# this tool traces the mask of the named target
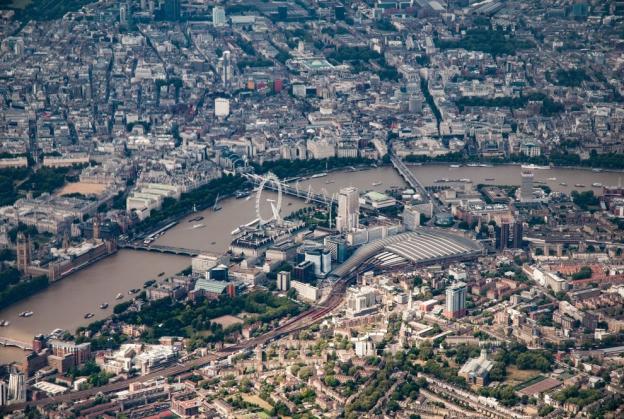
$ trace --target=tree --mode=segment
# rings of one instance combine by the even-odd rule
[[[587,279],[592,277],[592,269],[588,266],[583,266],[578,272],[572,275],[572,279],[574,280]]]
[[[552,355],[545,351],[530,351],[519,354],[516,360],[516,364],[519,369],[524,370],[533,369],[537,369],[543,372],[551,371],[552,365]]]
[[[489,378],[493,381],[503,381],[506,375],[506,368],[504,363],[500,362],[496,362],[490,371],[489,376]]]
[[[599,202],[598,198],[595,196],[593,191],[587,191],[579,192],[575,190],[571,194],[573,202],[577,205],[583,210],[588,210],[588,207],[593,206],[598,206]]]

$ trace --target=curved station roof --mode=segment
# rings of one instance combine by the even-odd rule
[[[387,264],[394,264],[400,262],[410,262],[416,264],[424,264],[467,259],[482,254],[483,249],[478,242],[449,232],[441,229],[423,228],[418,230],[399,234],[371,242],[360,247],[348,260],[333,271],[332,275],[341,277],[348,274],[371,258],[376,257],[376,264],[382,265]]]

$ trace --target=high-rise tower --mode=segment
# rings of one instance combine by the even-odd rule
[[[347,187],[340,190],[338,200],[338,215],[336,218],[336,226],[339,231],[344,232],[350,232],[357,229],[359,225],[359,193],[357,188],[353,187]]]
[[[216,27],[221,27],[226,25],[227,23],[226,17],[225,10],[223,7],[219,6],[215,6],[214,8],[213,6],[212,16],[213,26]]]
[[[467,290],[466,284],[462,282],[456,282],[446,288],[446,302],[444,315],[448,318],[458,318],[462,317],[466,314],[466,310],[465,306]]]
[[[532,171],[524,170],[521,175],[522,177],[520,193],[520,198],[521,202],[529,202],[533,201],[533,183],[534,175]]]
[[[26,392],[25,379],[24,374],[19,372],[15,372],[10,374],[8,389],[8,393],[9,399],[13,402],[26,402]]]

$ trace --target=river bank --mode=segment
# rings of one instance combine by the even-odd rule
[[[452,161],[435,161],[423,163],[424,162],[406,162],[404,163],[408,166],[442,166],[459,165],[459,167],[475,167],[468,165],[475,164],[482,164],[486,166],[476,166],[485,168],[489,167],[512,166],[529,166],[531,163],[511,162],[496,162],[478,163],[472,162],[460,163]],[[584,171],[599,173],[602,172],[619,173],[624,175],[624,169],[595,168],[583,166],[550,165],[548,169],[564,169]]]
[[[160,272],[165,272],[165,276],[173,275],[190,265],[190,257],[161,254],[121,249],[115,254],[57,282],[51,284],[43,291],[30,296],[0,311],[0,319],[8,320],[11,324],[7,327],[0,328],[0,336],[28,342],[38,333],[48,333],[54,329],[59,328],[74,332],[77,327],[111,316],[114,305],[129,299],[128,291],[132,288],[142,288],[145,281],[157,278]],[[0,364],[16,360],[16,356],[20,356],[22,351],[0,347]],[[23,311],[34,311],[33,317],[24,318],[17,315]],[[94,314],[93,318],[85,320],[84,315],[89,312]],[[108,303],[109,307],[103,310],[98,307],[103,303]],[[123,299],[115,300],[117,293],[123,294]]]
[[[573,154],[554,154],[548,157],[544,156],[533,157],[529,157],[522,155],[513,155],[509,158],[502,159],[498,158],[488,158],[484,159],[473,157],[465,157],[462,152],[456,152],[436,157],[422,156],[407,156],[404,160],[408,163],[434,164],[438,163],[447,164],[482,164],[486,163],[491,165],[532,164],[539,166],[548,166],[565,168],[607,170],[624,171],[624,154],[609,153],[605,154],[592,154],[589,159],[581,159],[579,155]]]

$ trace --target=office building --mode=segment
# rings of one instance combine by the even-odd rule
[[[521,221],[517,221],[513,223],[513,229],[512,248],[522,248],[523,242],[523,224]]]
[[[329,250],[321,249],[312,249],[305,252],[305,261],[311,261],[314,265],[314,273],[317,277],[326,275],[332,270],[331,253]]]
[[[228,116],[230,112],[230,108],[229,99],[223,98],[216,98],[215,101],[215,116],[220,117],[226,117]]]
[[[12,402],[18,403],[26,401],[26,394],[25,375],[22,373],[16,372],[18,373],[11,373],[9,378],[8,393],[8,399]]]
[[[79,366],[91,359],[91,344],[88,342],[77,344],[71,341],[63,341],[55,339],[51,339],[49,343],[53,355],[60,357],[64,357],[66,355],[74,355],[74,366]]]
[[[281,92],[283,88],[283,80],[281,79],[275,79],[273,83],[273,89],[276,94]]]
[[[312,282],[315,278],[315,267],[313,262],[309,261],[304,261],[295,266],[293,273],[293,277],[297,280],[303,282]]]
[[[307,301],[311,302],[315,302],[319,297],[318,288],[308,284],[297,281],[291,281],[291,287],[295,289],[297,293],[298,298]]]
[[[368,357],[376,355],[376,347],[375,343],[371,338],[369,335],[354,339],[355,347],[355,352],[356,356],[361,357]]]
[[[497,250],[501,251],[507,248],[509,243],[511,226],[509,222],[502,222],[501,224],[496,226],[495,230],[496,234],[496,246]]]
[[[520,202],[532,202],[534,198],[533,195],[533,184],[534,176],[533,172],[525,170],[526,171],[522,171],[521,187],[520,192]]]
[[[354,317],[369,314],[377,309],[380,302],[381,302],[381,298],[373,287],[367,286],[363,286],[358,288],[350,288],[347,290],[346,303],[347,308],[346,310],[348,317]]]
[[[328,249],[331,254],[332,260],[341,263],[347,259],[348,255],[348,247],[347,243],[345,239],[339,236],[329,236],[324,239],[324,245],[326,249]]]
[[[212,16],[213,26],[216,27],[221,27],[226,26],[227,22],[226,17],[225,10],[223,7],[219,6],[215,6],[214,8],[213,6]]]
[[[229,87],[232,77],[232,73],[231,52],[228,50],[224,51],[220,60],[220,70],[223,83],[224,87]]]
[[[467,288],[465,283],[461,282],[455,282],[446,289],[446,305],[444,315],[448,318],[458,318],[463,317],[466,313],[466,298]]]
[[[194,256],[191,260],[192,273],[202,275],[204,275],[213,268],[222,263],[227,262],[227,260],[216,254],[204,253]]]
[[[403,221],[406,231],[412,231],[416,229],[420,226],[420,212],[414,207],[410,205],[405,205],[403,212]]]
[[[2,406],[6,406],[8,403],[8,387],[6,382],[0,380],[0,407]]]
[[[338,215],[336,218],[336,227],[341,232],[350,232],[356,230],[359,225],[359,193],[357,188],[353,187],[347,187],[340,190],[338,200]]]
[[[277,275],[277,289],[283,291],[287,291],[290,287],[290,282],[291,276],[290,272],[284,271],[280,271]]]

